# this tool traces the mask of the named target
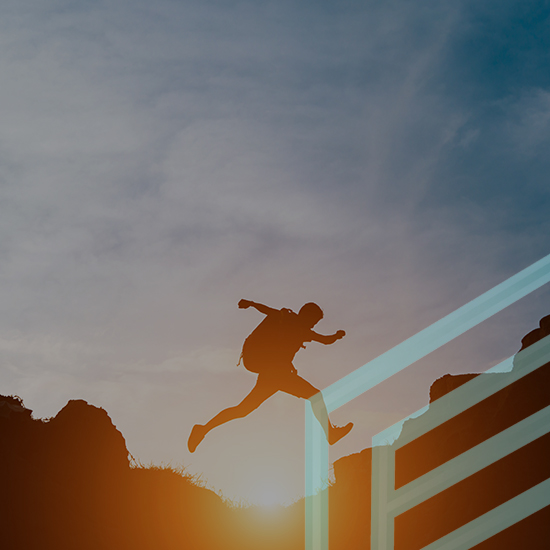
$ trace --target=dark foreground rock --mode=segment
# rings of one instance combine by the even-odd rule
[[[19,398],[0,396],[0,547],[27,550],[141,550],[239,548],[299,548],[303,537],[303,514],[283,510],[276,518],[266,518],[256,509],[238,510],[226,505],[220,496],[196,483],[186,475],[168,468],[130,468],[127,449],[123,436],[115,427],[106,412],[83,401],[71,401],[50,421],[35,420]]]
[[[401,515],[395,520],[395,550],[418,550],[550,477],[550,435],[547,434]],[[550,362],[396,451],[396,489],[404,485],[529,416],[550,405]],[[370,548],[371,449],[366,449],[360,453],[343,458],[334,465],[336,483],[330,492],[331,549],[344,548],[343,540],[351,548]],[[547,550],[550,546],[550,507],[547,507],[477,546],[476,550]],[[434,382],[430,390],[431,403],[478,376],[509,377],[507,373],[495,374],[482,374],[446,375]],[[550,334],[550,315],[541,320],[540,326],[522,339],[522,350]],[[419,418],[405,422],[403,436],[423,419]]]

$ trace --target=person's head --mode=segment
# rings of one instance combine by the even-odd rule
[[[323,317],[323,310],[316,304],[311,302],[305,304],[299,311],[298,315],[307,327],[311,328],[317,324]]]

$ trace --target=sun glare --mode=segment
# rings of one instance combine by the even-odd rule
[[[254,503],[265,508],[273,508],[277,506],[285,504],[285,496],[284,492],[282,488],[275,485],[265,485],[261,487],[258,487],[257,492],[254,499]]]

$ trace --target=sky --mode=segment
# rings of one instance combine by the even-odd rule
[[[229,499],[253,503],[286,502],[303,495],[304,402],[280,392],[248,417],[213,430],[193,455],[185,447],[191,427],[243,399],[256,377],[237,364],[244,339],[264,317],[258,311],[237,309],[240,298],[297,310],[309,300],[320,304],[326,315],[315,329],[327,335],[343,328],[347,336],[330,347],[310,342],[294,359],[300,374],[321,389],[550,253],[550,2],[539,0],[306,1],[114,0],[107,1],[5,0],[0,11],[0,394],[21,396],[36,418],[51,418],[71,399],[83,399],[108,411],[137,463],[182,466]],[[334,413],[333,423],[355,422],[353,432],[331,449],[331,461],[369,446],[373,435],[428,403],[430,383],[446,373],[481,372],[518,351],[521,338],[550,313],[550,290],[544,287]]]

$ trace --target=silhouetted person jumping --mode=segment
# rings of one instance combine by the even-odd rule
[[[193,453],[207,433],[216,427],[237,418],[245,417],[278,391],[283,391],[297,397],[308,399],[318,394],[317,398],[312,400],[314,414],[325,431],[328,442],[332,445],[349,433],[353,426],[351,422],[343,427],[335,427],[330,423],[324,401],[319,390],[298,375],[292,363],[294,357],[298,350],[304,347],[305,342],[314,341],[329,345],[346,336],[342,329],[331,335],[322,335],[311,330],[323,317],[323,312],[317,304],[307,302],[297,314],[286,308],[279,310],[247,300],[241,300],[237,306],[245,309],[251,306],[267,316],[245,340],[241,356],[246,369],[259,375],[255,386],[239,405],[223,410],[205,425],[198,424],[193,427],[188,442],[189,451]]]

